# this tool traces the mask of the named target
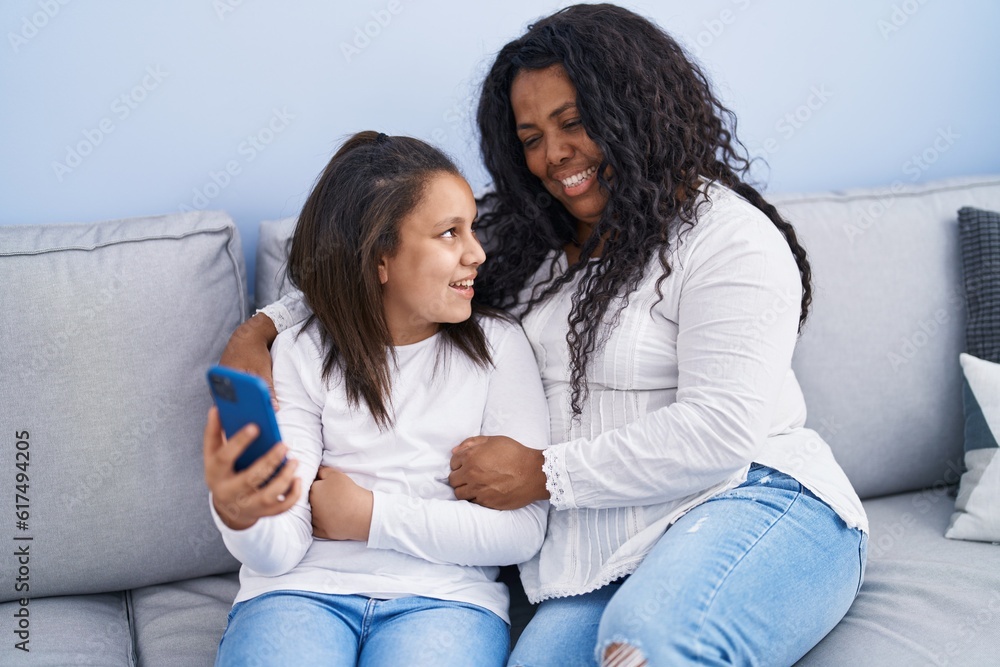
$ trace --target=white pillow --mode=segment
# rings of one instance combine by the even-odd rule
[[[959,357],[965,378],[965,461],[967,472],[963,474],[956,502],[956,509],[945,534],[947,538],[993,542],[1000,542],[1000,456],[998,446],[1000,439],[1000,365],[963,353]]]

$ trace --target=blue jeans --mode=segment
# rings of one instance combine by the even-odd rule
[[[488,610],[474,605],[415,596],[381,600],[355,595],[337,595],[287,590],[263,594],[234,605],[216,659],[216,666],[294,665],[298,666],[321,665],[332,667],[422,665],[441,667],[468,667],[503,666],[509,650],[509,627],[501,618]]]
[[[818,643],[844,616],[860,589],[866,563],[867,535],[850,527],[830,508],[790,476],[754,463],[745,483],[696,507],[671,526],[632,575],[588,594],[543,601],[517,643],[508,664],[529,667],[599,665],[608,645],[625,643],[640,650],[651,667],[690,664],[719,665],[791,665]],[[637,664],[620,658],[616,664]]]

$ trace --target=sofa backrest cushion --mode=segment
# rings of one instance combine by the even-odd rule
[[[256,260],[256,269],[254,302],[257,309],[276,301],[293,288],[286,276],[288,251],[290,242],[297,220],[297,216],[271,221],[265,221],[260,224]]]
[[[963,436],[962,377],[958,359],[965,342],[965,300],[962,282],[957,210],[965,205],[994,210],[1000,208],[1000,176],[954,179],[915,186],[897,182],[887,187],[825,194],[766,196],[794,226],[811,262],[814,282],[814,306],[797,347],[793,364],[806,397],[809,426],[816,429],[831,445],[838,460],[863,498],[957,483],[960,478]]]
[[[0,407],[0,448],[8,501],[23,505],[23,514],[0,523],[0,535],[6,550],[28,549],[23,562],[9,555],[0,571],[0,600],[119,590],[235,570],[239,565],[227,552],[211,519],[203,473],[202,433],[210,400],[204,371],[219,358],[227,339],[246,314],[244,261],[235,225],[224,213],[194,213],[87,224],[0,227]],[[11,487],[23,471],[23,486]]]

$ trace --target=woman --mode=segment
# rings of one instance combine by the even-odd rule
[[[503,665],[508,655],[507,590],[496,580],[497,566],[524,561],[538,550],[544,534],[546,503],[537,503],[512,511],[498,511],[456,500],[447,482],[451,448],[468,434],[486,428],[516,431],[536,447],[547,445],[547,413],[531,350],[519,327],[500,314],[472,306],[476,273],[485,256],[473,229],[477,206],[468,185],[444,154],[417,139],[365,132],[348,139],[323,172],[299,217],[291,247],[288,271],[315,315],[281,334],[273,344],[274,378],[283,405],[277,417],[285,441],[244,472],[234,473],[233,462],[254,435],[246,430],[225,444],[213,410],[205,436],[205,467],[215,520],[230,551],[242,562],[239,591],[217,657],[217,665],[398,665],[403,654],[407,665]],[[257,487],[275,471],[287,450],[290,460],[271,481]],[[309,486],[322,490],[322,502],[307,498]],[[313,522],[328,527],[314,538]]]
[[[810,266],[793,230],[744,178],[748,164],[734,135],[735,119],[716,99],[705,77],[673,39],[647,20],[613,5],[577,5],[540,21],[501,50],[484,84],[478,115],[484,159],[496,187],[481,227],[491,251],[477,299],[518,312],[542,373],[550,413],[552,446],[542,454],[502,435],[472,437],[455,450],[450,480],[457,496],[493,508],[516,508],[539,499],[551,499],[547,534],[540,553],[522,567],[522,582],[538,610],[511,655],[511,665],[792,664],[841,620],[860,588],[865,563],[867,521],[858,497],[819,434],[804,428],[805,404],[789,362],[811,299]],[[288,317],[286,308],[275,306],[275,318]]]

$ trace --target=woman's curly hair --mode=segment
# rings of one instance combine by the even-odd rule
[[[580,415],[587,392],[585,380],[589,357],[606,339],[642,278],[653,253],[657,253],[663,270],[656,289],[672,271],[668,261],[669,237],[681,225],[696,225],[702,181],[719,182],[739,194],[768,216],[788,241],[803,280],[799,330],[811,304],[811,269],[793,229],[754,187],[743,181],[750,165],[745,147],[735,137],[736,117],[715,98],[706,75],[687,56],[678,43],[652,22],[626,9],[608,4],[570,6],[530,26],[526,34],[503,47],[484,81],[477,116],[484,162],[493,180],[493,192],[483,197],[479,228],[489,248],[489,259],[480,270],[484,280],[477,284],[477,299],[494,307],[509,308],[516,304],[518,295],[552,250],[576,242],[576,223],[528,169],[516,131],[510,88],[518,72],[561,65],[577,90],[577,106],[583,126],[605,157],[597,172],[599,185],[610,193],[606,207],[581,249],[580,261],[558,278],[553,273],[534,290],[523,314],[573,280],[580,279],[572,301],[567,338],[571,357],[572,411]],[[603,238],[604,244],[597,261],[588,261]],[[604,177],[609,166],[612,183]]]

